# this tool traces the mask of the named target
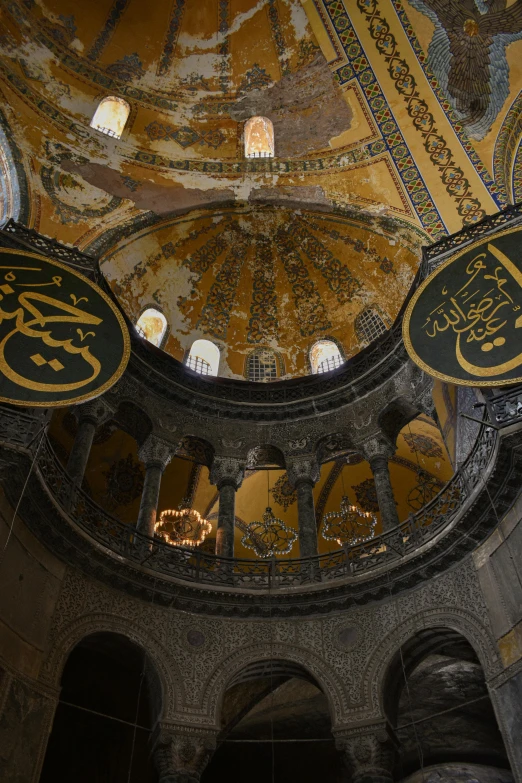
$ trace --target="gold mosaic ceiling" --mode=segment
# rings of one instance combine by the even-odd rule
[[[101,267],[126,311],[136,320],[145,307],[156,306],[163,311],[171,329],[165,349],[181,360],[196,338],[207,337],[217,342],[223,351],[219,375],[243,375],[246,356],[257,346],[272,347],[281,355],[287,375],[307,373],[308,350],[320,338],[334,338],[342,347],[347,358],[369,342],[356,328],[356,316],[365,309],[372,306],[389,328],[395,318],[414,277],[418,262],[417,255],[397,242],[393,234],[381,235],[351,221],[317,213],[274,208],[227,210],[211,216],[205,213],[175,220],[133,236],[102,260]]]
[[[298,303],[329,327],[316,333],[338,338],[349,356],[360,347],[352,323],[360,304],[373,303],[392,320],[416,267],[409,248],[429,243],[522,198],[522,7],[519,0],[499,0],[492,5],[478,0],[453,0],[449,14],[446,0],[169,0],[99,0],[81,4],[66,0],[0,0],[0,123],[26,177],[24,221],[36,230],[95,254],[111,252],[125,236],[138,235],[126,261],[116,253],[104,267],[133,317],[156,296],[171,318],[170,352],[181,358],[195,332],[205,333],[230,345],[226,373],[243,375],[243,359],[252,342],[255,259],[263,246],[255,220],[244,217],[245,204],[281,205],[300,210],[293,222],[306,225],[331,261],[329,275],[338,261],[361,286],[348,285],[350,301],[340,301],[333,278],[326,280],[327,264],[316,264],[303,245],[299,250],[311,281],[311,300]],[[206,315],[226,253],[188,289],[191,254],[204,246],[201,235],[189,250],[162,260],[163,246],[180,241],[183,216],[194,210],[214,210],[212,235],[216,237],[232,204],[238,208],[235,236],[255,238],[245,258],[227,326]],[[276,259],[276,313],[260,332],[263,341],[281,349],[290,374],[305,371],[304,349],[317,334],[306,333],[309,317],[298,314],[283,258]],[[275,159],[245,161],[242,143],[244,121],[254,113],[271,117],[276,131]],[[125,99],[132,109],[121,140],[109,139],[88,126],[99,101],[111,93]],[[382,270],[373,253],[396,264],[397,276]],[[355,222],[338,241],[332,237],[342,220]],[[144,225],[156,225],[157,236],[138,234]],[[361,240],[369,250],[355,250],[348,239]],[[199,211],[193,219],[194,232],[205,223]],[[180,291],[172,289],[168,276],[181,279]],[[268,240],[274,252],[278,226]]]

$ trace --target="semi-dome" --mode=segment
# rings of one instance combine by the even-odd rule
[[[272,349],[280,358],[277,377],[311,373],[310,351],[315,343],[326,338],[338,342],[343,358],[348,360],[382,332],[371,328],[371,319],[385,331],[392,325],[415,276],[419,261],[417,248],[398,241],[392,229],[377,231],[360,221],[317,212],[273,207],[244,208],[191,214],[138,231],[104,254],[100,266],[126,312],[135,322],[145,307],[157,306],[166,317],[170,332],[164,349],[182,361],[196,339],[205,338],[216,343],[221,349],[219,376],[248,377],[246,359],[259,347]]]

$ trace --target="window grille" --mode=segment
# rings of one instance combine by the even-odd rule
[[[357,335],[362,342],[370,343],[386,332],[388,328],[383,319],[376,310],[372,308],[368,308],[359,313],[355,320],[355,328]]]
[[[328,372],[337,368],[344,364],[344,361],[339,353],[334,356],[329,357],[322,360],[318,366],[316,370],[317,374]]]
[[[186,362],[186,366],[198,373],[204,375],[212,375],[211,366],[209,362],[202,358],[198,356],[192,354],[187,357]]]
[[[256,351],[249,356],[247,360],[247,377],[249,381],[263,382],[276,380],[278,376],[277,367],[277,358],[274,352],[266,349],[261,351]]]

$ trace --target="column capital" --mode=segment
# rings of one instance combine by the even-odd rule
[[[188,730],[182,727],[175,727],[163,724],[159,724],[154,737],[152,750],[155,762],[159,775],[159,783],[199,783],[201,775],[210,760],[216,748],[216,735],[212,733],[196,733],[198,730]]]
[[[378,458],[383,458],[387,461],[392,457],[396,450],[389,440],[383,435],[378,433],[366,439],[360,446],[360,451],[366,460],[371,463]]]
[[[368,781],[392,781],[392,772],[394,757],[394,747],[385,727],[385,723],[368,726],[363,726],[353,729],[336,733],[336,746],[344,755],[344,760],[354,783],[362,783]]]
[[[77,406],[72,410],[79,423],[87,421],[99,426],[103,424],[113,415],[114,410],[101,396]]]
[[[288,459],[286,463],[288,480],[290,484],[296,487],[301,483],[307,483],[314,486],[320,478],[320,467],[315,455],[308,455]]]
[[[145,464],[146,468],[151,467],[159,467],[163,472],[171,460],[174,452],[174,447],[169,443],[160,438],[154,434],[150,434],[140,448],[138,452],[139,459]]]
[[[224,485],[231,485],[237,491],[241,485],[244,477],[245,469],[245,462],[239,458],[215,456],[212,461],[210,473],[210,482],[218,487],[219,491]]]

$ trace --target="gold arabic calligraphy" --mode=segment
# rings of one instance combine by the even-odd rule
[[[0,372],[14,383],[22,387],[41,392],[64,392],[82,388],[96,379],[101,370],[101,365],[97,358],[93,356],[88,345],[73,345],[73,338],[62,340],[53,338],[52,329],[45,329],[49,324],[66,323],[74,325],[87,324],[93,327],[101,324],[103,319],[88,313],[76,306],[83,299],[88,302],[86,297],[77,298],[71,293],[72,305],[36,291],[24,291],[16,296],[16,305],[14,309],[4,309],[3,300],[15,299],[16,292],[13,286],[24,288],[40,288],[46,286],[54,286],[61,287],[62,277],[54,275],[50,282],[26,284],[18,283],[12,267],[0,267],[11,270],[4,276],[5,284],[0,285],[0,326],[8,321],[14,321],[14,328],[7,333],[0,342]],[[69,355],[80,355],[90,368],[90,375],[84,379],[69,383],[44,383],[27,378],[12,367],[6,357],[6,347],[15,335],[21,335],[38,340],[51,349],[61,348]],[[63,369],[63,365],[56,359],[48,361],[37,352],[31,359],[39,366],[48,364],[55,368]],[[80,344],[90,335],[95,336],[95,332],[90,331],[84,334],[81,329],[76,328]],[[25,270],[42,271],[40,268],[18,267]],[[53,314],[46,314],[49,308],[53,308]]]
[[[490,377],[507,373],[522,363],[522,352],[511,359],[488,367],[477,366],[464,357],[465,345],[474,342],[481,343],[481,352],[488,353],[505,345],[507,338],[502,331],[507,325],[507,330],[522,327],[522,315],[516,315],[522,308],[505,289],[514,281],[522,290],[522,274],[512,261],[501,251],[492,244],[488,244],[488,250],[496,260],[492,265],[486,262],[487,254],[482,251],[467,264],[466,272],[469,278],[459,290],[452,294],[444,286],[441,293],[444,300],[432,310],[422,328],[428,337],[433,338],[450,328],[456,333],[456,358],[459,364],[466,372],[479,377]]]

